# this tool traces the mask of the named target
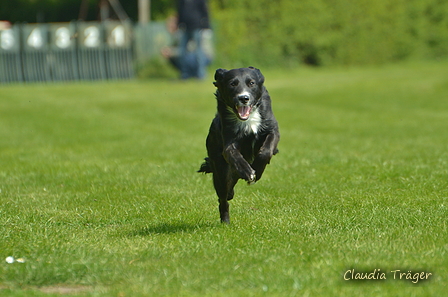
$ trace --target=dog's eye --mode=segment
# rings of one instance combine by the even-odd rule
[[[234,87],[238,86],[239,82],[240,81],[234,80],[236,81],[233,81],[229,84],[233,87]]]
[[[247,84],[251,87],[255,85],[255,82],[253,81],[251,81]]]

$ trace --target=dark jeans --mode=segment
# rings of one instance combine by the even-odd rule
[[[186,30],[182,32],[180,43],[180,61],[181,79],[193,78],[192,77],[201,79],[205,78],[206,72],[207,59],[202,49],[201,39],[201,32],[200,28],[195,30],[191,31]],[[188,45],[192,40],[195,46],[193,50],[188,49]]]

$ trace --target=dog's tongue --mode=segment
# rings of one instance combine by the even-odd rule
[[[251,107],[249,106],[238,106],[237,110],[240,118],[244,120],[246,120],[249,116],[250,115]]]

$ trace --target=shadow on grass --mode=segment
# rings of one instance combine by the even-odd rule
[[[156,224],[134,231],[129,236],[146,236],[154,234],[161,234],[182,233],[186,232],[188,233],[195,232],[193,231],[204,229],[213,226],[213,224],[199,223],[171,222],[164,222]]]

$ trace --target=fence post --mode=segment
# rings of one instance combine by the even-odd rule
[[[79,80],[76,52],[76,42],[75,38],[76,34],[76,25],[73,23],[53,23],[49,25],[50,37],[50,49],[48,61],[50,68],[53,81]]]
[[[106,38],[106,48],[105,53],[107,72],[107,77],[110,79],[125,79],[132,78],[134,75],[132,51],[132,27],[130,22],[111,22],[109,21],[104,23]]]
[[[106,71],[104,53],[104,35],[103,28],[100,23],[88,22],[80,22],[78,25],[78,59],[79,75],[81,80],[103,80],[107,78]]]
[[[24,80],[28,82],[42,82],[51,80],[49,64],[47,63],[48,45],[48,24],[26,24],[22,26],[22,36],[23,48],[22,57]]]
[[[20,30],[19,26],[11,26],[11,28],[3,30],[0,30],[0,83],[21,82],[23,81],[22,65],[21,61],[20,52]]]

